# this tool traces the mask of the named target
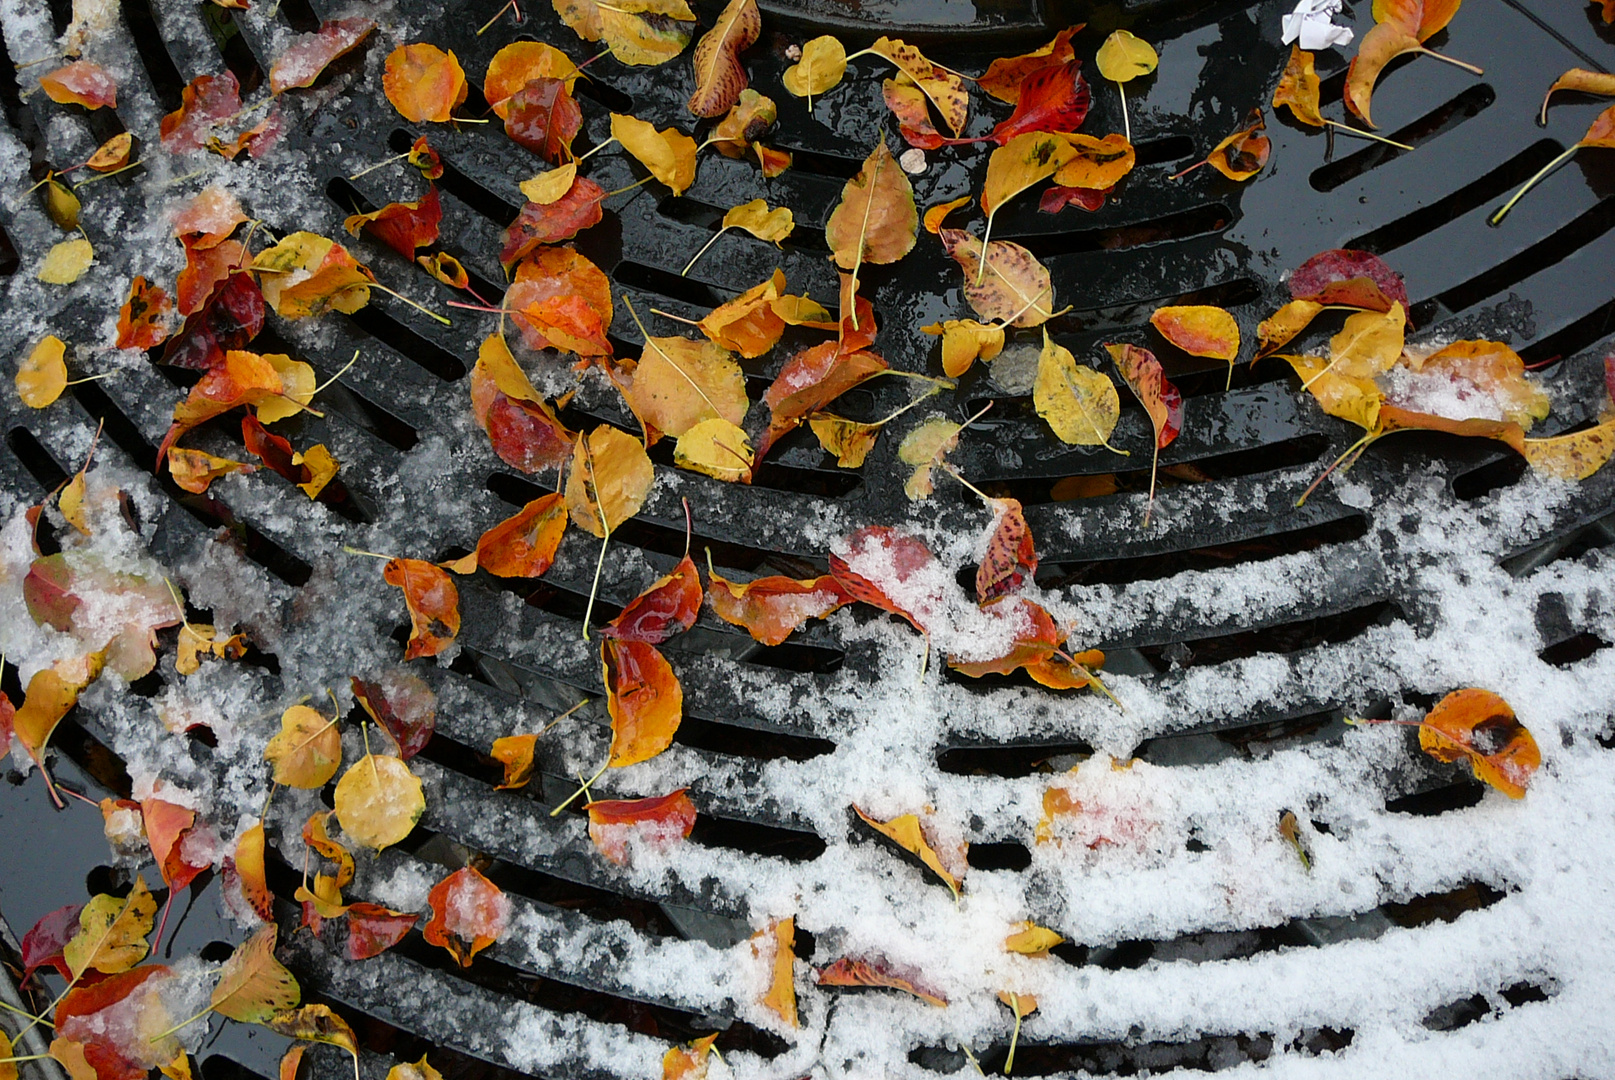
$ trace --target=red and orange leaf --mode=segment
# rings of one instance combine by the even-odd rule
[[[610,281],[594,263],[569,246],[559,247],[543,246],[532,252],[515,269],[514,280],[502,303],[523,336],[524,343],[534,349],[555,348],[590,357],[611,355],[614,350],[606,338],[613,316]]]
[[[489,61],[483,84],[483,95],[497,116],[506,118],[511,98],[534,80],[553,79],[563,82],[565,89],[570,92],[580,73],[578,68],[567,55],[549,44],[536,41],[518,40],[499,49]]]
[[[371,958],[398,944],[417,923],[419,916],[411,912],[398,912],[372,903],[357,902],[347,906],[346,914],[348,934],[345,952],[350,960],[359,960]]]
[[[1252,109],[1245,122],[1245,126],[1220,142],[1207,158],[1209,164],[1229,179],[1243,181],[1255,176],[1265,165],[1271,153],[1271,140],[1258,133],[1266,128],[1261,108]]]
[[[116,347],[122,349],[128,348],[149,349],[161,344],[167,337],[167,319],[173,308],[165,291],[137,275],[131,282],[128,298],[120,309],[117,325]]]
[[[228,238],[240,224],[248,220],[239,201],[231,192],[211,184],[186,203],[173,217],[173,234],[188,249],[205,249],[215,247]]]
[[[655,646],[641,642],[609,638],[601,642],[602,670],[613,734],[609,763],[614,768],[649,760],[670,746],[682,718],[682,689],[670,665]]]
[[[259,458],[264,465],[293,484],[307,484],[312,478],[311,470],[303,464],[288,440],[269,431],[255,416],[247,415],[242,419],[242,430],[243,442],[247,450]]]
[[[595,800],[587,804],[590,840],[607,859],[619,865],[629,865],[628,843],[631,836],[639,842],[658,848],[668,847],[688,837],[696,821],[696,810],[686,793],[687,789],[682,788],[666,795],[628,800]]]
[[[771,411],[770,423],[757,446],[755,457],[759,461],[778,440],[800,425],[808,415],[823,409],[842,394],[888,368],[886,361],[875,353],[866,351],[843,352],[840,342],[826,342],[798,353],[786,364],[763,396]],[[868,318],[867,325],[873,325],[873,318]]]
[[[224,240],[215,246],[207,248],[186,247],[186,266],[178,274],[176,286],[178,308],[180,315],[189,316],[199,310],[225,278],[251,264],[251,256],[243,245],[233,240]],[[255,281],[252,288],[258,290]]]
[[[61,104],[78,104],[92,111],[103,107],[116,108],[116,82],[106,70],[92,62],[79,60],[51,72],[40,79],[40,85],[50,99]]]
[[[412,630],[405,653],[405,660],[437,655],[452,644],[460,628],[457,591],[448,574],[432,563],[417,559],[393,558],[384,567],[384,581],[403,589],[412,624]]]
[[[742,584],[731,582],[709,569],[708,603],[715,614],[728,623],[745,628],[756,641],[769,646],[780,645],[799,626],[811,618],[823,618],[850,602],[851,598],[832,575],[802,580],[779,576],[764,577]]]
[[[444,170],[439,155],[429,146],[425,137],[421,136],[416,139],[407,153],[407,161],[413,167],[417,168],[426,180],[435,180],[441,178]]]
[[[1018,104],[1024,80],[1047,67],[1062,65],[1074,58],[1074,51],[1070,43],[1071,38],[1083,29],[1085,24],[1077,24],[1061,31],[1048,44],[1033,52],[1013,57],[995,59],[979,79],[978,86],[990,95],[1012,105]]]
[[[1090,672],[1103,664],[1104,654],[1095,650],[1068,659],[1059,652],[1066,636],[1045,609],[1033,602],[1019,598],[1010,598],[987,605],[986,610],[1000,618],[1026,618],[1030,622],[1018,631],[1009,651],[1000,657],[985,661],[965,661],[951,656],[948,661],[950,667],[972,678],[979,678],[991,674],[1007,675],[1023,668],[1036,682],[1054,689],[1079,689],[1091,682]]]
[[[467,99],[468,88],[463,70],[454,55],[426,42],[398,46],[386,59],[382,86],[388,99],[405,119],[414,122],[446,122],[451,119],[452,111]]]
[[[350,314],[365,306],[370,298],[369,287],[375,276],[343,246],[323,236],[307,231],[298,231],[285,236],[276,244],[260,252],[254,257],[252,267],[259,277],[264,301],[281,317],[290,320],[314,317],[333,309]]]
[[[453,288],[469,290],[469,274],[460,262],[453,256],[441,251],[428,255],[416,256],[416,264],[436,280]]]
[[[1075,206],[1089,212],[1094,212],[1102,208],[1107,198],[1114,190],[1114,186],[1101,189],[1062,186],[1057,184],[1046,189],[1040,197],[1039,205],[1040,211],[1047,213],[1057,213],[1069,206]]]
[[[582,127],[582,111],[569,91],[567,80],[552,78],[533,78],[518,90],[504,103],[504,123],[507,137],[553,164],[559,164],[571,158],[571,143]]]
[[[195,811],[180,805],[153,797],[141,802],[142,816],[148,842],[164,882],[175,892],[184,888],[199,874],[211,864],[207,861],[191,862],[185,854],[185,841],[195,822]]]
[[[562,425],[522,372],[499,335],[494,333],[484,341],[471,377],[471,397],[474,416],[488,434],[494,450],[503,461],[525,472],[534,473],[559,466],[570,460],[576,436]]]
[[[787,324],[774,308],[774,302],[780,298],[786,285],[784,273],[777,269],[770,278],[711,311],[699,323],[700,328],[714,344],[751,360],[775,347]]]
[[[162,144],[171,154],[202,149],[214,125],[237,114],[241,108],[239,84],[234,74],[227,70],[217,75],[196,76],[182,91],[182,103],[179,109],[163,117],[159,129]]]
[[[442,213],[439,193],[434,185],[422,199],[410,203],[392,202],[371,213],[351,215],[343,223],[348,234],[356,236],[363,230],[371,234],[407,259],[415,259],[415,249],[434,243],[438,238]]]
[[[883,549],[881,560],[889,563],[893,579],[901,584],[930,566],[936,560],[923,542],[887,526],[865,526],[849,536],[845,543],[850,555],[867,555],[872,545]],[[926,629],[878,584],[852,570],[844,557],[831,552],[828,567],[837,583],[848,596],[904,618],[923,633]]]
[[[816,972],[816,982],[822,986],[890,988],[906,992],[935,1007],[945,1007],[948,1000],[939,994],[926,990],[914,979],[898,971],[883,958],[877,957],[869,960],[840,958]]]
[[[1291,274],[1288,285],[1292,299],[1310,301],[1325,305],[1341,305],[1388,313],[1394,303],[1400,303],[1405,313],[1410,307],[1405,281],[1378,257],[1367,252],[1348,249],[1330,249],[1311,257]]]
[[[497,738],[490,748],[490,756],[502,763],[504,770],[503,781],[496,786],[496,790],[510,790],[522,788],[529,782],[536,768],[535,753],[538,734],[526,734]]]
[[[1124,344],[1105,344],[1106,348],[1115,362],[1119,371],[1149,415],[1156,434],[1156,449],[1165,449],[1177,436],[1181,429],[1183,410],[1182,396],[1177,387],[1165,378],[1163,369],[1152,353],[1140,347]]]
[[[1026,579],[1036,572],[1038,562],[1033,540],[1019,500],[1007,499],[993,500],[999,516],[976,576],[977,602],[983,604],[1018,590]]]
[[[1001,147],[1017,135],[1034,132],[1061,133],[1075,132],[1088,114],[1091,98],[1089,87],[1080,72],[1081,60],[1070,59],[1061,64],[1045,66],[1027,75],[1021,83],[1017,103],[1013,114],[994,128],[989,138]]]
[[[435,728],[436,697],[428,683],[406,670],[393,668],[372,681],[350,676],[350,683],[356,699],[370,717],[384,729],[397,746],[399,759],[406,761],[418,754],[431,738]]]
[[[463,867],[435,885],[427,894],[432,916],[423,929],[423,936],[427,943],[445,948],[462,967],[469,967],[476,954],[496,942],[504,933],[510,917],[510,901],[498,888],[474,868]]]
[[[254,404],[281,395],[283,388],[280,374],[268,360],[251,352],[232,350],[225,353],[223,362],[206,372],[192,388],[186,400],[175,406],[174,421],[159,448],[158,461],[159,466],[168,450],[185,431],[238,406]]]
[[[1152,325],[1170,342],[1191,355],[1232,361],[1237,358],[1240,345],[1239,327],[1232,315],[1222,308],[1209,305],[1160,307],[1149,318]]]
[[[583,229],[599,223],[603,216],[601,202],[606,191],[588,177],[577,177],[568,192],[551,204],[527,202],[517,217],[505,231],[500,260],[508,268],[540,245],[571,239]]]
[[[567,525],[568,516],[563,493],[555,492],[530,501],[518,512],[483,533],[476,546],[477,566],[496,576],[536,578],[543,575],[551,566]]]
[[[1445,763],[1467,758],[1475,777],[1515,799],[1523,798],[1533,775],[1541,763],[1541,753],[1532,735],[1517,719],[1508,702],[1493,692],[1475,687],[1452,692],[1433,707],[1419,726],[1420,746],[1425,752]]]
[[[198,306],[187,312],[187,302],[194,302],[195,284],[187,281],[183,271],[180,278],[179,309],[187,319],[165,344],[161,362],[184,368],[211,370],[222,364],[228,352],[245,348],[263,327],[265,309],[263,294],[250,272],[227,271],[209,286]],[[223,258],[234,265],[243,255],[231,251],[237,246],[234,241],[228,241],[202,255],[223,253]]]
[[[119,169],[129,162],[133,149],[133,134],[126,131],[113,136],[105,141],[86,162],[86,166],[95,172],[104,173]]]
[[[167,451],[166,460],[170,473],[176,483],[184,490],[197,494],[204,494],[213,481],[227,475],[255,472],[257,468],[251,464],[215,456],[203,451],[179,447],[172,447]]]
[[[698,571],[692,559],[687,554],[672,572],[661,578],[627,605],[618,616],[598,631],[602,637],[656,645],[692,627],[701,606],[702,594]]]
[[[329,64],[357,47],[375,29],[376,23],[369,18],[355,17],[323,21],[315,33],[298,36],[273,62],[270,71],[271,93],[278,95],[290,89],[312,86]]]

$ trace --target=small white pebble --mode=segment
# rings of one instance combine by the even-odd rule
[[[800,45],[792,43],[785,51],[786,58],[794,62],[800,61],[802,54],[802,49]]]
[[[922,173],[928,168],[924,152],[918,148],[910,148],[897,157],[901,168],[909,174],[917,174]]]

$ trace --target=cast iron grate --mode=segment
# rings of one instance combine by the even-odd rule
[[[993,400],[955,459],[988,492],[1022,498],[1043,559],[1040,586],[1078,601],[1134,712],[1054,696],[1028,682],[919,675],[919,647],[860,614],[765,648],[709,617],[668,649],[685,688],[687,716],[674,749],[642,773],[599,785],[635,795],[688,783],[703,817],[690,847],[654,878],[614,869],[593,855],[578,816],[547,813],[605,746],[600,707],[541,747],[541,778],[526,793],[496,793],[488,746],[598,692],[598,664],[577,633],[594,554],[574,545],[536,586],[479,578],[462,584],[463,644],[453,664],[426,672],[439,696],[439,730],[419,760],[429,809],[410,840],[361,872],[357,896],[419,906],[423,883],[470,859],[515,898],[518,930],[464,973],[418,940],[356,968],[307,935],[287,934],[287,955],[310,992],[356,1022],[370,1076],[428,1049],[447,1076],[649,1076],[669,1043],[722,1029],[718,1044],[741,1075],[924,1075],[1003,1066],[1010,1023],[992,1002],[937,1010],[875,996],[806,996],[803,1033],[785,1040],[758,1011],[743,942],[764,919],[796,912],[808,962],[875,945],[840,914],[874,915],[894,865],[847,826],[846,803],[873,795],[868,771],[957,817],[985,895],[1067,934],[1057,992],[1023,1031],[1017,1073],[1129,1075],[1303,1060],[1378,1061],[1416,1025],[1431,1061],[1460,1050],[1443,1034],[1490,1016],[1496,1045],[1560,1007],[1562,973],[1525,946],[1421,975],[1400,971],[1420,949],[1468,956],[1538,894],[1507,872],[1518,845],[1494,818],[1467,816],[1483,789],[1410,753],[1400,737],[1348,734],[1342,718],[1426,707],[1470,668],[1397,662],[1411,642],[1480,649],[1443,617],[1442,535],[1450,529],[1466,563],[1508,572],[1478,587],[1537,635],[1518,646],[1556,670],[1559,690],[1608,670],[1615,623],[1607,577],[1615,480],[1608,471],[1571,491],[1530,480],[1492,448],[1419,435],[1376,449],[1344,484],[1295,507],[1295,494],[1353,436],[1302,398],[1282,363],[1226,369],[1152,342],[1189,398],[1183,435],[1167,452],[1157,528],[1139,529],[1139,471],[1053,441],[1024,393],[980,365],[937,408],[958,419]],[[795,154],[795,168],[768,182],[748,163],[704,157],[696,185],[677,199],[640,188],[576,242],[637,305],[694,318],[782,266],[794,290],[835,301],[822,227],[845,181],[888,122],[870,69],[813,109],[777,90],[787,45],[834,26],[859,42],[884,18],[963,71],[1047,37],[1046,24],[1120,19],[1159,45],[1164,61],[1133,98],[1139,168],[1105,210],[1049,217],[1023,199],[1001,213],[994,232],[1038,253],[1070,311],[1049,329],[1081,358],[1117,335],[1139,336],[1153,307],[1174,302],[1228,305],[1246,334],[1285,296],[1281,274],[1318,250],[1348,244],[1382,253],[1408,278],[1417,324],[1432,335],[1502,337],[1543,367],[1561,429],[1589,419],[1614,309],[1608,162],[1584,154],[1494,232],[1483,221],[1500,196],[1562,148],[1532,120],[1545,75],[1608,54],[1607,32],[1576,10],[1540,18],[1497,0],[1471,0],[1443,47],[1486,68],[1482,81],[1432,62],[1385,81],[1375,112],[1413,154],[1341,141],[1319,165],[1321,136],[1275,121],[1273,166],[1251,184],[1168,180],[1268,98],[1283,61],[1276,4],[1164,2],[1055,16],[1019,5],[888,4],[856,14],[828,1],[768,9],[750,77],[781,106],[774,144]],[[332,375],[357,348],[365,357],[300,425],[298,443],[328,442],[344,470],[319,507],[264,474],[205,498],[151,480],[140,531],[204,617],[249,628],[256,662],[209,674],[254,733],[290,699],[396,659],[400,614],[390,590],[340,546],[448,558],[554,480],[505,471],[464,416],[465,377],[486,328],[467,316],[447,330],[379,301],[314,330],[270,320],[265,339]],[[415,193],[390,171],[344,178],[427,133],[445,156],[443,242],[491,302],[501,293],[497,238],[537,161],[491,126],[404,126],[379,94],[380,43],[322,80],[280,166],[207,162],[207,178],[125,177],[89,189],[88,228],[139,220],[146,200],[223,179],[274,227],[338,234],[343,216]],[[975,537],[980,509],[953,489],[920,508],[903,500],[891,433],[861,471],[838,470],[804,431],[785,440],[748,489],[679,473],[616,536],[598,611],[608,616],[683,551],[682,496],[695,506],[695,544],[734,576],[822,571],[827,539],[865,523],[913,521],[940,537]],[[1239,857],[1290,807],[1318,845],[1384,849],[1368,876],[1268,879],[1267,910],[1222,905],[1229,879],[1139,925],[1088,904],[1078,889],[1122,888],[1117,875],[1059,869],[1031,840],[1041,779],[1097,751],[1137,757],[1183,799],[1183,820],[1136,871],[1145,884]],[[227,69],[254,86],[290,30],[309,31],[341,5],[297,0],[232,12],[208,5],[125,0],[115,45],[127,67],[118,116],[68,117],[3,75],[6,131],[39,169],[105,137],[108,123],[149,131],[192,76]],[[115,794],[159,771],[222,801],[257,806],[262,789],[241,787],[242,740],[156,738],[181,686],[168,666],[127,696],[90,693],[56,737],[68,774]],[[131,363],[115,381],[78,385],[48,423],[4,395],[3,491],[29,504],[69,475],[100,421],[125,484],[149,469],[184,373]],[[953,266],[925,239],[906,262],[864,273],[893,366],[931,371],[936,345],[918,327],[963,310]],[[497,48],[520,36],[581,48],[542,3],[476,37],[496,0],[453,8],[405,0],[382,19],[385,33],[453,48],[474,80]],[[645,73],[606,59],[581,83],[586,145],[603,139],[610,109],[689,129],[687,60]],[[731,233],[685,278],[677,273],[727,207],[760,196],[795,209],[799,231],[780,251]],[[16,354],[43,319],[101,341],[99,319],[17,278],[11,278],[3,349]],[[922,207],[967,193],[986,149],[943,152],[914,183]],[[31,203],[0,210],[0,275],[13,276],[46,228]],[[207,1080],[272,1075],[276,1047],[237,1039],[202,1061]],[[65,26],[69,5],[30,3],[5,30],[13,60]],[[439,306],[447,298],[366,238],[349,245],[388,285]],[[110,294],[166,256],[108,243],[95,285]],[[570,424],[635,426],[614,396],[585,388],[565,414]],[[848,394],[837,411],[872,419],[904,402],[898,379]],[[1608,701],[1560,725],[1565,747],[1607,747]],[[916,912],[879,912],[885,926],[956,917],[946,898],[920,889]],[[883,744],[880,714],[928,709],[922,737]],[[1257,790],[1225,809],[1181,789],[1195,778]],[[592,175],[609,189],[639,180],[638,166],[608,150]],[[1129,402],[1114,441],[1139,456],[1148,422]],[[1315,980],[1320,1003],[1298,1016],[1271,989]],[[1378,966],[1384,1003],[1331,990]],[[1120,129],[1113,95],[1097,92],[1087,131]],[[1338,101],[1346,59],[1323,53],[1325,102]],[[619,304],[612,340],[632,355],[639,334]],[[748,366],[754,396],[791,348]],[[290,799],[271,826],[296,843]],[[289,900],[296,871],[277,865],[272,884]],[[202,437],[224,448],[236,437],[222,424]],[[991,126],[978,94],[971,134]],[[1259,858],[1243,872],[1284,876]]]

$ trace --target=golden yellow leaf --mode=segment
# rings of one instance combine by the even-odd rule
[[[76,473],[62,490],[58,498],[58,507],[65,520],[81,534],[87,536],[92,535],[84,511],[84,502],[86,494],[86,472],[82,469]]]
[[[390,756],[367,754],[348,768],[334,791],[334,806],[344,832],[359,843],[378,851],[405,839],[424,810],[425,802],[421,782],[401,759]]]
[[[703,420],[720,417],[737,426],[744,418],[748,407],[744,371],[728,352],[709,340],[650,336],[636,365],[624,360],[620,366],[631,378],[618,386],[636,415],[656,430],[677,438]]]
[[[793,96],[810,98],[824,93],[838,85],[844,76],[847,65],[847,55],[844,47],[836,38],[826,35],[812,39],[803,45],[801,59],[785,70],[782,79],[783,85]]]
[[[1313,53],[1302,50],[1298,42],[1292,45],[1292,52],[1271,101],[1275,112],[1281,107],[1288,107],[1296,120],[1313,127],[1323,127],[1325,123],[1320,111],[1320,80],[1315,71]]]
[[[67,371],[65,365],[65,343],[54,335],[47,335],[20,363],[15,379],[17,393],[25,405],[37,409],[43,409],[56,401],[65,390],[67,382]]]
[[[341,742],[335,719],[329,720],[313,709],[303,705],[293,705],[283,713],[280,732],[270,740],[264,751],[264,759],[272,765],[274,782],[301,789],[321,788],[335,773],[341,761]]]
[[[961,77],[927,59],[919,49],[901,40],[883,37],[875,41],[868,51],[884,57],[893,63],[915,83],[937,109],[956,138],[962,134],[968,111],[968,92]]]
[[[345,1020],[324,1004],[309,1004],[297,1009],[277,1013],[263,1022],[265,1026],[278,1033],[295,1039],[337,1046],[350,1054],[357,1070],[359,1060],[357,1037]],[[425,1080],[442,1080],[434,1069]],[[400,1067],[395,1067],[391,1072],[399,1072]],[[293,1069],[295,1079],[295,1063]]]
[[[923,327],[921,332],[942,336],[942,363],[945,374],[953,379],[963,375],[977,359],[992,360],[1002,351],[1005,341],[1005,331],[1003,325],[989,325],[970,319],[951,319]]]
[[[674,195],[680,195],[695,181],[697,143],[671,126],[658,133],[653,124],[625,114],[611,113],[611,135],[657,179],[668,186]]]
[[[1100,138],[1078,133],[1063,136],[1073,153],[1055,175],[1055,183],[1062,186],[1104,190],[1114,185],[1132,170],[1136,162],[1136,151],[1124,134],[1112,133]]]
[[[72,285],[88,268],[94,257],[93,249],[88,239],[76,238],[61,242],[53,246],[43,262],[37,274],[38,280],[49,284]]]
[[[387,1075],[386,1080],[443,1080],[441,1073],[428,1063],[424,1053],[420,1060],[412,1063],[402,1062],[392,1067]]]
[[[769,989],[762,998],[762,1004],[793,1029],[799,1026],[797,1005],[794,987],[794,917],[775,921],[752,937],[753,951],[760,955],[771,952],[772,976]]]
[[[1369,378],[1390,370],[1402,353],[1406,320],[1402,305],[1396,301],[1389,312],[1366,311],[1355,313],[1346,319],[1343,329],[1330,340],[1330,366],[1334,373],[1348,377]]]
[[[642,445],[630,436],[608,425],[600,425],[585,439],[577,439],[565,490],[567,507],[572,520],[596,537],[605,538],[609,531],[639,512],[654,482],[654,469]]]
[[[1257,359],[1262,358],[1282,347],[1304,330],[1325,306],[1314,300],[1291,300],[1259,325]]]
[[[933,469],[941,463],[946,454],[956,448],[962,426],[944,418],[938,417],[929,420],[909,432],[899,445],[898,458],[914,468],[903,489],[910,500],[921,500],[930,496],[934,489],[932,478]]]
[[[253,472],[255,467],[246,463],[220,457],[198,450],[180,447],[171,447],[167,457],[167,463],[171,476],[182,489],[198,494],[204,493],[214,479],[230,474]]]
[[[889,151],[883,134],[881,141],[865,161],[858,174],[844,185],[841,200],[827,222],[826,233],[836,264],[844,270],[854,270],[862,263],[886,264],[898,261],[912,250],[917,239],[918,217],[912,185]]]
[[[695,424],[678,437],[674,452],[674,461],[677,466],[730,482],[742,482],[750,477],[754,456],[750,441],[743,429],[725,418],[714,417]]]
[[[1604,466],[1615,453],[1615,418],[1588,429],[1555,437],[1524,440],[1524,456],[1532,468],[1548,475],[1567,480],[1585,480]]]
[[[686,47],[696,26],[696,17],[683,0],[617,0],[610,4],[596,4],[602,39],[611,47],[613,57],[624,65],[653,66],[673,59]]]
[[[310,480],[297,485],[310,499],[315,499],[339,470],[339,463],[323,444],[315,444],[306,451],[293,453],[293,465],[306,465],[310,471]]]
[[[778,244],[784,239],[790,236],[794,228],[794,217],[790,208],[780,207],[770,210],[765,200],[758,198],[730,209],[726,213],[722,222],[723,229],[742,228],[757,238]]]
[[[554,203],[569,191],[576,179],[577,167],[576,162],[570,162],[557,168],[540,173],[519,185],[523,195],[529,202],[544,205]]]
[[[1160,59],[1151,45],[1126,30],[1116,30],[1106,39],[1097,52],[1096,65],[1103,77],[1113,82],[1124,83],[1155,70]]]
[[[1004,944],[1005,950],[1028,956],[1045,956],[1049,950],[1067,940],[1054,931],[1030,922],[1020,922],[1016,931],[1006,937]]]
[[[809,424],[825,452],[836,455],[838,466],[844,468],[860,468],[876,443],[882,425],[855,421],[826,413],[817,413],[810,418]]]
[[[47,181],[44,189],[47,214],[57,226],[66,231],[73,231],[78,227],[82,204],[74,192],[53,175]]]
[[[278,927],[272,924],[260,928],[237,948],[221,967],[219,978],[209,999],[214,1012],[242,1023],[262,1023],[274,1014],[296,1006],[301,997],[297,979],[273,956]]]
[[[267,425],[302,412],[310,402],[317,385],[317,378],[311,365],[295,360],[285,354],[269,353],[261,357],[270,364],[281,378],[282,390],[280,397],[269,398],[259,403],[256,408],[256,415],[260,422]]]
[[[854,805],[853,809],[861,820],[911,853],[915,855],[948,886],[956,899],[960,891],[960,881],[944,866],[936,849],[925,839],[917,814],[902,815],[885,822],[876,820]]]
[[[209,624],[194,624],[188,622],[182,625],[176,645],[176,670],[179,674],[188,675],[196,673],[201,668],[201,656],[205,654],[222,659],[239,657],[245,650],[246,640],[244,635],[239,633],[222,640],[216,640],[216,628]]]
[[[142,878],[138,877],[127,899],[100,893],[85,905],[79,915],[79,930],[64,948],[64,956],[69,968],[76,976],[92,969],[107,974],[116,974],[131,969],[147,956],[148,948],[146,937],[152,930],[156,912],[156,904]]]
[[[300,231],[288,235],[275,245],[260,252],[253,261],[265,302],[283,318],[298,319],[319,315],[330,308],[350,315],[367,304],[372,276],[344,247],[315,233]]]
[[[1070,445],[1099,445],[1114,450],[1108,442],[1121,414],[1119,394],[1108,376],[1094,368],[1078,364],[1070,351],[1052,341],[1045,329],[1034,388],[1034,404],[1038,415],[1046,420],[1058,438]]]
[[[1076,154],[1066,136],[1039,132],[1030,132],[1015,136],[990,154],[981,196],[982,209],[991,218],[999,207],[1020,192],[1051,177]]]
[[[1319,357],[1286,355],[1281,358],[1287,361],[1326,413],[1351,422],[1371,432],[1377,427],[1380,408],[1384,401],[1383,394],[1371,379],[1346,376],[1330,370],[1327,362]]]

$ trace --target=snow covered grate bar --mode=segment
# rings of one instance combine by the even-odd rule
[[[1427,44],[1485,75],[1419,55],[1371,84],[1378,143],[1272,112],[1275,88],[1299,61],[1279,39],[1288,4],[1136,6],[1131,38],[1070,34],[1069,101],[1020,129],[988,66],[1049,42],[986,4],[970,24],[900,47],[801,13],[695,3],[697,20],[616,10],[604,42],[585,41],[549,6],[397,4],[358,12],[325,3],[9,2],[0,175],[20,178],[0,201],[1,352],[25,377],[0,397],[0,688],[20,710],[0,815],[36,842],[0,854],[0,912],[17,937],[62,905],[128,906],[161,947],[105,958],[100,971],[169,964],[101,1030],[35,1028],[116,1051],[96,1080],[130,1080],[186,1051],[208,1079],[275,1076],[293,1036],[316,1035],[303,1074],[419,1080],[403,1061],[460,1077],[929,1077],[955,1075],[1614,1076],[1610,821],[1615,814],[1615,471],[1555,479],[1539,440],[1596,428],[1606,405],[1612,210],[1594,148],[1486,226],[1508,195],[1582,137],[1602,105],[1562,90],[1536,126],[1548,79],[1612,57],[1602,17],[1474,0]],[[1542,761],[1485,778],[1414,722],[1469,686],[1506,700]],[[679,149],[719,135],[727,105],[693,118],[728,54],[695,38],[738,25],[740,69],[778,117],[678,168]],[[1375,24],[1360,4],[1352,46],[1315,52],[1320,118],[1365,128],[1369,90],[1346,67]],[[1028,275],[1049,289],[1001,310],[968,276],[988,223]],[[1073,172],[988,188],[1000,139],[1054,132]],[[40,753],[65,809],[30,756],[51,665],[84,687]],[[917,376],[858,377],[798,415],[807,355]],[[453,73],[426,45],[453,52],[468,81],[459,104],[397,89],[399,65]],[[91,109],[39,84],[81,58],[116,83],[116,101]],[[1492,759],[1528,759],[1520,729],[1487,697],[1475,745]],[[221,401],[270,368],[278,386],[170,438],[176,406]],[[51,972],[44,933],[7,960],[48,960],[13,1007],[42,1012],[73,977]],[[861,184],[887,192],[864,258],[843,263]],[[1376,419],[1407,426],[1297,500]],[[698,322],[750,290],[774,289],[748,322]],[[131,170],[72,168],[129,133]],[[690,416],[642,387],[700,377]],[[226,991],[249,959],[276,989],[253,1002]],[[1501,392],[1431,373],[1500,363]],[[1011,514],[1016,499],[1032,549],[988,540]],[[269,928],[301,993],[292,1001],[262,946]],[[575,235],[539,242],[553,206],[576,213]],[[210,312],[183,328],[148,288]],[[1147,348],[1175,390],[1150,411]],[[763,578],[782,597],[763,619],[743,586]],[[932,98],[896,79],[893,64],[930,74]],[[69,90],[92,104],[106,89],[77,68]],[[995,663],[1036,630],[1026,668]],[[976,317],[939,343],[923,326]]]

